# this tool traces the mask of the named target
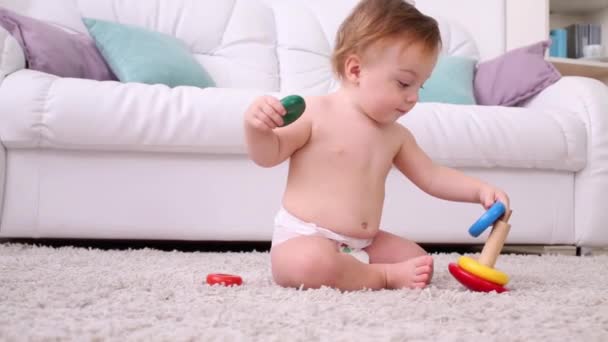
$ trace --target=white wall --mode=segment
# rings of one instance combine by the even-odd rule
[[[534,43],[549,38],[549,0],[506,0],[506,25],[507,29],[506,38],[506,49],[509,50]]]
[[[445,18],[455,22],[466,29],[471,35],[475,41],[480,53],[481,60],[489,59],[500,55],[505,52],[505,3],[513,0],[416,0],[416,5],[422,12],[435,17]]]

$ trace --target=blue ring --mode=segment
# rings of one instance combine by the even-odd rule
[[[499,218],[504,214],[506,209],[504,205],[500,202],[495,202],[469,229],[469,234],[474,237],[478,237],[482,233],[490,226]]]

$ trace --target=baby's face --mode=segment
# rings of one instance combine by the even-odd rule
[[[382,51],[373,52],[362,63],[357,97],[360,106],[367,115],[378,123],[386,124],[394,122],[414,107],[418,100],[419,90],[430,76],[437,61],[438,51],[426,51],[421,43],[408,44],[402,43],[387,44]]]

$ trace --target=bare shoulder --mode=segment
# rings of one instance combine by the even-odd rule
[[[318,115],[319,112],[323,111],[324,108],[328,108],[329,103],[330,105],[330,100],[328,96],[308,96],[304,98],[306,105],[305,115],[312,119],[313,118]]]
[[[406,147],[416,143],[416,141],[414,136],[408,128],[399,123],[395,122],[391,127],[392,135],[397,143],[401,146],[405,146]]]

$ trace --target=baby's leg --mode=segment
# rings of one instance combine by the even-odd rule
[[[273,277],[276,283],[282,286],[291,287],[318,288],[322,286],[327,286],[343,290],[378,289],[386,288],[386,280],[385,265],[379,264],[372,265],[362,263],[353,257],[339,252],[337,243],[320,236],[301,236],[286,241],[272,248],[271,253],[271,260]]]
[[[379,231],[371,245],[365,249],[370,258],[370,263],[375,264],[387,264],[387,283],[389,287],[400,287],[421,288],[430,283],[433,273],[433,259],[417,244],[411,241],[390,233],[383,231]]]

